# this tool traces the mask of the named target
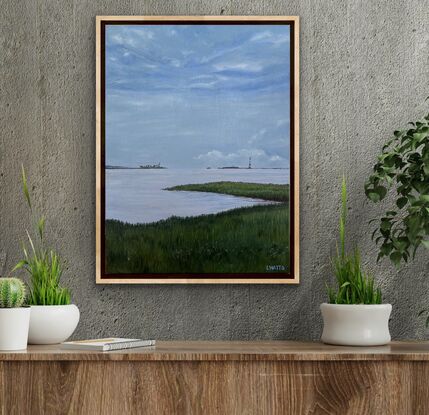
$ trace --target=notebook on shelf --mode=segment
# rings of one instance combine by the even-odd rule
[[[113,338],[94,339],[74,341],[65,342],[61,344],[62,349],[71,350],[82,350],[105,351],[119,350],[123,349],[155,346],[155,340],[147,340],[127,338]]]

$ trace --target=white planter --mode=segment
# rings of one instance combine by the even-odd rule
[[[378,346],[387,344],[391,339],[388,325],[392,307],[390,304],[369,305],[350,305],[330,304],[324,303],[320,306],[323,318],[324,326],[321,340],[325,343],[338,345],[359,346]]]
[[[30,307],[21,307],[17,308],[0,308],[0,350],[22,350],[27,348],[27,343],[29,328],[30,315],[31,311]]]
[[[78,324],[80,315],[78,307],[73,304],[68,305],[31,306],[31,313],[29,333],[29,337],[28,342],[31,344],[53,344],[60,343],[66,340],[72,335]]]

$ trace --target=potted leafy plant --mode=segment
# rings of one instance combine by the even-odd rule
[[[384,199],[391,188],[396,188],[396,199],[395,206],[387,211],[379,221],[379,226],[374,230],[373,237],[380,246],[379,250],[378,259],[386,256],[397,266],[403,261],[407,262],[410,258],[414,258],[419,247],[422,246],[429,249],[429,114],[415,122],[410,122],[411,128],[407,130],[398,130],[394,132],[393,136],[384,146],[373,169],[373,173],[365,184],[365,191],[368,198],[376,203]]]
[[[383,345],[391,341],[388,324],[392,306],[388,304],[382,304],[382,296],[380,288],[376,287],[373,277],[367,274],[362,268],[359,252],[356,247],[352,253],[347,253],[345,245],[346,237],[347,199],[347,189],[345,180],[343,177],[341,198],[342,204],[339,226],[340,236],[340,247],[332,261],[337,285],[335,289],[327,286],[329,302],[321,304],[321,308],[324,324],[322,336],[322,341],[331,344],[358,346],[370,346]]]
[[[26,231],[30,249],[23,245],[24,258],[14,267],[14,271],[23,268],[29,273],[30,277],[28,303],[31,307],[31,314],[29,332],[29,344],[52,344],[64,341],[72,335],[78,323],[80,314],[77,306],[71,303],[71,294],[69,289],[60,287],[60,281],[62,274],[62,266],[59,254],[45,247],[44,238],[45,219],[42,217],[36,221],[37,241],[35,242],[28,231]],[[23,192],[31,212],[33,212],[25,171],[22,167]]]
[[[29,307],[23,307],[25,299],[26,292],[24,283],[19,278],[0,278],[0,350],[19,350],[26,349],[28,337],[30,316],[31,311]]]

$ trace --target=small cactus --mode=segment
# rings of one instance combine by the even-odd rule
[[[16,278],[0,278],[0,308],[12,308],[21,307],[25,300],[26,292],[25,285],[20,279]]]

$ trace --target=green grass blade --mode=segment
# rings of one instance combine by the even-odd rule
[[[32,209],[32,207],[31,200],[28,188],[27,179],[24,167],[22,164],[22,188],[24,196],[31,211]]]

